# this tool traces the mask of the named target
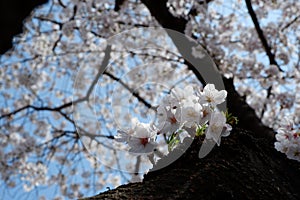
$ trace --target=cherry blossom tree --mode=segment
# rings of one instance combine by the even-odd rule
[[[231,128],[225,115],[216,108],[217,112],[211,112],[210,107],[214,107],[227,99],[228,112],[239,119],[238,126],[253,132],[253,137],[277,140],[273,146],[291,159],[300,160],[300,136],[299,132],[300,100],[299,92],[300,68],[300,2],[295,0],[281,1],[270,1],[172,0],[124,0],[52,0],[34,11],[24,22],[23,33],[15,37],[13,48],[1,56],[0,81],[1,93],[0,122],[1,138],[0,157],[1,181],[7,195],[17,198],[16,193],[26,193],[29,199],[37,196],[41,198],[76,198],[95,194],[108,188],[112,188],[127,182],[138,182],[159,159],[190,135],[184,131],[175,132],[185,126],[187,130],[194,127],[195,133],[200,133],[204,126],[206,137],[220,144],[220,135],[228,136]],[[205,74],[206,69],[199,72],[190,60],[208,64],[214,62],[223,84],[210,83]],[[188,52],[174,36],[170,30],[183,34],[196,44]],[[153,157],[129,154],[152,151],[161,143],[167,144],[166,148],[159,149]],[[170,133],[160,140],[155,139],[159,132]],[[156,126],[148,125],[151,119]],[[179,105],[183,108],[180,113],[177,109]],[[51,191],[54,195],[50,197],[47,191]]]

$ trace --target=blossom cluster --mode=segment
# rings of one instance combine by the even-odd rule
[[[289,159],[300,161],[300,131],[299,129],[295,129],[293,121],[287,118],[285,118],[281,125],[281,127],[277,130],[275,146],[276,150],[286,154]]]
[[[217,109],[217,105],[222,103],[226,100],[227,92],[224,90],[218,91],[213,84],[208,84],[201,90],[190,85],[187,86],[183,89],[175,88],[166,96],[162,100],[160,104],[157,108],[157,123],[152,123],[148,124],[139,122],[137,118],[132,119],[132,127],[124,131],[120,129],[115,139],[118,142],[124,142],[128,144],[129,148],[129,152],[139,154],[151,154],[158,146],[158,137],[163,135],[170,151],[174,148],[187,137],[205,135],[206,140],[211,140],[220,145],[221,136],[228,136],[232,128],[227,122],[225,113],[221,112]]]
[[[25,183],[23,186],[24,190],[26,191],[30,191],[36,187],[36,186],[45,185],[47,182],[47,168],[44,164],[40,162],[36,163],[28,162],[30,163],[22,163],[22,165],[20,169],[20,171],[22,175],[21,180],[25,182]]]

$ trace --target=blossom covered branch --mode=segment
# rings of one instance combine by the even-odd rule
[[[205,135],[206,139],[214,142],[220,145],[221,136],[228,136],[232,128],[228,121],[225,113],[221,112],[217,109],[217,106],[225,101],[227,94],[225,90],[218,91],[213,84],[208,84],[201,90],[190,85],[185,87],[184,89],[174,88],[171,93],[164,97],[157,109],[157,123],[142,123],[136,118],[132,119],[132,127],[126,130],[118,130],[118,135],[114,138],[118,142],[124,142],[128,144],[129,148],[129,152],[136,154],[150,154],[160,148],[160,137],[164,135],[165,140],[168,145],[168,151],[171,151],[187,137],[189,137]]]

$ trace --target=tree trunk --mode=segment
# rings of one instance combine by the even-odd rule
[[[22,1],[16,0],[4,0],[0,1],[0,25],[1,29],[0,30],[0,55],[5,53],[7,51],[13,46],[12,42],[12,38],[16,35],[22,32],[23,28],[23,20],[29,15],[32,10],[38,6],[47,2],[49,1],[47,0],[20,0]]]
[[[228,138],[222,138],[221,146],[215,146],[208,156],[202,159],[198,159],[198,152],[202,142],[198,139],[195,139],[190,147],[182,157],[167,167],[160,170],[148,173],[144,178],[143,183],[133,183],[121,186],[116,189],[107,191],[94,197],[86,198],[90,200],[94,199],[296,199],[300,199],[300,192],[299,188],[300,182],[300,164],[295,161],[287,159],[285,155],[275,151],[273,142],[265,138],[254,138],[252,133],[236,127]]]

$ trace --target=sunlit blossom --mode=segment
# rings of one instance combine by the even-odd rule
[[[203,92],[200,93],[200,103],[207,103],[213,106],[215,106],[224,102],[227,95],[227,92],[224,90],[218,91],[213,84],[208,84],[204,87]]]

